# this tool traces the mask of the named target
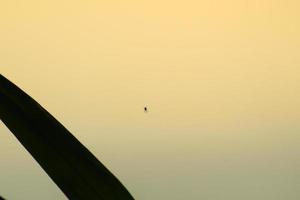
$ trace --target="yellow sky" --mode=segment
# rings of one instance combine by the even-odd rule
[[[62,122],[102,161],[120,178],[137,199],[204,199],[208,200],[217,199],[299,199],[299,164],[300,142],[299,138],[300,100],[300,36],[300,1],[287,0],[171,1],[74,1],[66,0],[39,1],[31,0],[25,1],[5,0],[0,2],[0,72],[30,94]],[[20,189],[31,177],[36,180],[22,192],[31,199],[64,199],[59,192],[5,128],[0,126],[0,146],[7,152],[0,155],[0,159],[9,164],[0,165],[0,192],[9,199],[21,198],[12,192],[17,182]],[[144,115],[143,105],[148,105],[149,113]],[[9,176],[12,180],[9,184],[5,181]],[[20,164],[24,166],[25,171],[18,168]]]

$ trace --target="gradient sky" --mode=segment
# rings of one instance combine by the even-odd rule
[[[194,200],[300,200],[300,38],[300,2],[296,0],[266,0],[156,1],[116,1],[26,0],[0,0],[0,73],[18,85],[41,104],[59,120],[117,176],[137,200],[189,199]],[[59,200],[66,199],[62,193],[2,123],[0,127],[0,194],[8,199]],[[144,104],[149,107],[149,113],[143,113]]]

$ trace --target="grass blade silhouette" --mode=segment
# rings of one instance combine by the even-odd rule
[[[132,200],[133,198],[127,190],[113,174],[91,153],[61,124],[49,113],[28,95],[15,85],[0,74],[0,118],[3,122],[45,171],[69,199],[83,199],[124,200]]]

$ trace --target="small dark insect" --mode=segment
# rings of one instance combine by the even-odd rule
[[[147,107],[144,107],[144,111],[145,113],[149,111],[148,110]]]

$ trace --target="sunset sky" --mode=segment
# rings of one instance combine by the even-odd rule
[[[200,200],[300,200],[300,4],[299,0],[264,0],[156,1],[121,1],[21,0],[0,0],[0,72],[34,98],[61,122],[103,163],[116,175],[137,200]],[[23,199],[40,200],[67,199],[64,195],[5,126],[0,123],[0,196],[14,200]],[[150,109],[148,113],[142,112],[145,105]]]

